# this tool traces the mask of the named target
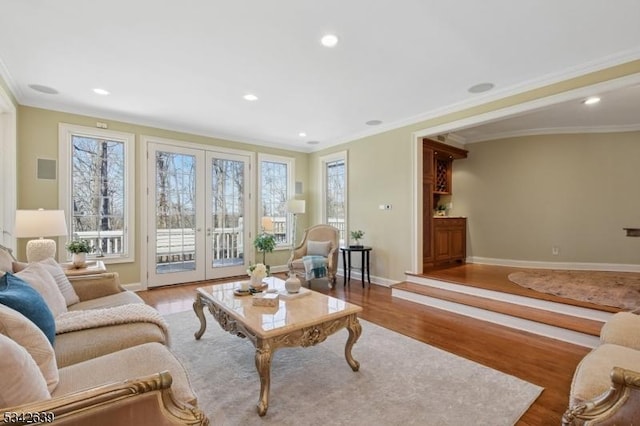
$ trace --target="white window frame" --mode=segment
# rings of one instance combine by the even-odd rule
[[[295,198],[295,159],[290,157],[259,153],[258,155],[257,170],[257,203],[258,212],[261,212],[262,198],[262,162],[266,162],[281,163],[287,165],[287,175],[288,179],[287,184],[287,190],[288,200]],[[293,236],[293,216],[291,213],[287,213],[287,218],[286,239],[285,243],[281,243],[276,246],[276,250],[281,249],[290,249],[294,243],[292,240]],[[260,218],[258,217],[256,221],[258,228],[258,235],[261,231],[261,227]]]
[[[345,150],[319,157],[320,167],[320,174],[319,181],[321,186],[320,190],[321,198],[319,217],[321,218],[321,223],[328,224],[327,209],[327,201],[326,197],[328,189],[327,186],[327,164],[340,160],[344,161],[345,172],[344,173],[344,207],[345,211],[344,234],[344,241],[341,241],[341,244],[348,244],[349,227],[348,198],[348,185],[349,181],[348,176],[348,151]]]
[[[72,170],[72,152],[71,145],[73,136],[79,136],[100,138],[123,142],[125,159],[124,183],[125,191],[124,197],[126,205],[124,215],[124,236],[123,240],[124,250],[122,254],[113,255],[106,254],[99,259],[107,263],[123,263],[135,261],[135,168],[135,135],[131,133],[121,132],[63,123],[59,123],[59,145],[58,150],[59,172],[59,209],[64,209],[69,235],[60,239],[64,246],[71,238],[72,200],[71,176]],[[69,260],[70,256],[65,250],[58,250],[58,258],[63,261]]]

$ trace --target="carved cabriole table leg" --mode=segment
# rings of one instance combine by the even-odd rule
[[[267,340],[260,339],[256,342],[255,363],[260,379],[261,388],[260,391],[260,396],[257,408],[258,414],[263,417],[266,413],[268,408],[268,402],[270,386],[270,371],[273,352],[269,341]]]
[[[362,332],[362,328],[355,314],[352,315],[347,318],[347,325],[346,327],[349,333],[349,336],[345,348],[345,357],[347,362],[351,367],[353,371],[358,371],[360,365],[358,361],[354,359],[351,353],[352,348],[359,338]]]
[[[200,329],[194,334],[196,341],[200,339],[204,333],[206,329],[206,319],[204,315],[203,308],[204,306],[202,302],[201,296],[197,293],[193,306],[194,311],[198,318],[200,322]]]

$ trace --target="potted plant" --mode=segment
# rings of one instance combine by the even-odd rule
[[[66,249],[72,254],[72,264],[77,268],[85,266],[86,262],[86,254],[93,252],[93,247],[90,245],[88,240],[73,240],[66,245]]]
[[[363,247],[362,246],[359,241],[361,239],[364,237],[364,232],[361,230],[354,230],[350,232],[350,234],[352,239],[356,241],[354,245],[350,245],[350,247],[357,248]]]
[[[446,216],[446,206],[447,205],[441,204],[436,207],[436,215],[439,216]]]
[[[270,267],[266,263],[266,254],[267,252],[271,253],[275,249],[276,245],[276,240],[273,234],[261,233],[255,238],[253,243],[255,248],[262,253],[262,263],[267,267],[267,273],[269,273]]]

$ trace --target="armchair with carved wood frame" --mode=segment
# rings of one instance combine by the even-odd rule
[[[302,282],[306,281],[305,269],[302,258],[308,254],[307,248],[309,241],[319,242],[329,242],[329,249],[326,256],[327,260],[327,276],[331,288],[336,282],[336,276],[338,265],[339,233],[338,229],[330,225],[320,224],[306,229],[301,243],[294,249],[287,263],[290,271],[294,272]]]

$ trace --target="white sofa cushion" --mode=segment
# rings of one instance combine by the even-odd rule
[[[53,277],[65,300],[67,306],[80,302],[80,300],[72,285],[63,270],[60,264],[52,258],[49,258],[39,262]]]
[[[52,398],[47,389],[47,384],[36,363],[27,350],[8,337],[3,334],[0,334],[0,374],[2,378],[2,384],[0,387],[0,407],[9,407],[44,400]]]
[[[67,307],[65,299],[60,290],[53,277],[44,266],[38,263],[31,263],[23,270],[15,274],[18,277],[25,281],[37,291],[43,298],[55,318],[62,313],[67,311]]]
[[[54,350],[51,344],[42,331],[31,321],[20,313],[4,305],[0,304],[0,333],[10,338],[25,349],[31,356],[40,370],[46,382],[47,386],[49,392],[53,391],[59,382],[59,374]]]

